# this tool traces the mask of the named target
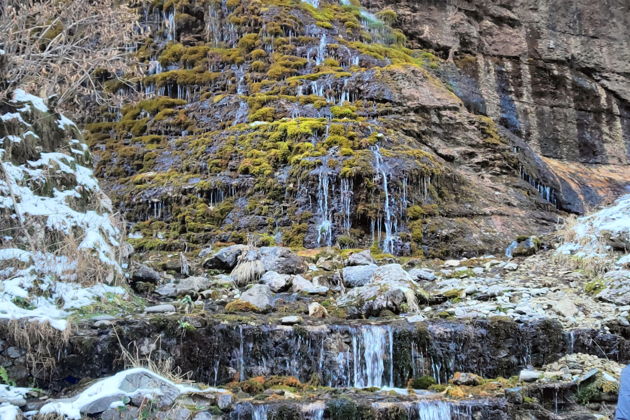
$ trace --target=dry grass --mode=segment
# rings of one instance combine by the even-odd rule
[[[126,369],[131,368],[145,368],[175,383],[191,383],[192,372],[183,372],[179,366],[175,366],[173,358],[169,356],[163,358],[161,348],[161,337],[158,336],[152,344],[148,346],[148,351],[142,351],[138,346],[136,340],[129,343],[127,347],[123,345],[118,335],[115,331],[119,344],[123,363]]]
[[[230,275],[234,282],[239,286],[244,286],[251,283],[257,282],[265,272],[264,266],[261,260],[257,259],[252,259],[250,254],[254,247],[250,244],[248,244],[248,248],[242,252],[236,265]]]
[[[582,223],[577,216],[571,215],[565,219],[564,224],[557,230],[556,235],[561,243],[574,243],[584,247],[587,252],[593,255],[587,256],[567,255],[557,252],[551,253],[551,259],[554,264],[561,266],[567,270],[578,270],[582,272],[590,279],[598,277],[610,270],[613,266],[618,257],[615,253],[610,250],[602,238],[595,232],[585,232],[588,234],[579,237],[576,230],[577,226]]]
[[[72,331],[70,323],[65,330],[61,331],[53,327],[47,322],[41,322],[24,319],[10,321],[0,324],[0,329],[4,330],[4,335],[16,346],[24,350],[26,359],[26,366],[32,376],[41,380],[47,378],[53,371],[61,351],[68,343]]]

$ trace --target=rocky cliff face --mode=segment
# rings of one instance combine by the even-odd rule
[[[580,193],[587,201],[596,202],[607,194],[605,185],[595,183],[593,190],[588,191],[588,170],[579,165],[560,165],[558,161],[605,165],[627,165],[630,158],[630,81],[629,75],[630,39],[626,29],[630,23],[630,7],[626,2],[550,1],[512,1],[498,2],[369,0],[364,4],[375,11],[388,6],[398,13],[397,24],[408,37],[409,45],[416,48],[432,48],[454,63],[457,70],[445,76],[471,111],[485,113],[525,141],[550,164],[562,166],[564,179],[578,177],[585,185]],[[608,188],[618,189],[613,175]],[[627,174],[615,179],[627,182]],[[579,204],[575,203],[573,209],[581,211]]]
[[[139,51],[147,75],[137,82],[142,98],[88,127],[99,158],[98,170],[116,203],[134,225],[135,245],[141,249],[178,250],[214,241],[245,242],[252,233],[256,242],[312,247],[336,245],[347,248],[377,246],[388,254],[433,256],[470,255],[500,251],[512,236],[547,231],[558,219],[558,210],[578,211],[623,187],[629,175],[617,165],[628,163],[627,103],[623,64],[605,60],[619,48],[616,60],[627,54],[622,34],[611,29],[623,16],[597,29],[613,53],[581,43],[582,32],[568,31],[574,21],[557,19],[550,5],[549,21],[567,22],[560,29],[543,31],[532,21],[540,12],[524,5],[483,6],[401,2],[366,2],[372,12],[352,2],[156,2],[142,10],[143,28],[150,36]],[[577,171],[565,162],[608,164],[596,184],[581,186],[586,171]],[[111,80],[108,88],[130,95],[129,88]]]

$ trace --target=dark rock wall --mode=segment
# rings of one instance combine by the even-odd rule
[[[456,90],[476,90],[482,97],[468,103],[469,109],[486,113],[524,139],[545,157],[595,164],[627,164],[630,159],[630,135],[628,117],[630,86],[630,3],[622,0],[604,2],[555,0],[461,1],[400,0],[367,0],[363,3],[374,11],[389,7],[398,13],[398,24],[407,36],[412,47],[432,48],[451,58],[462,73],[458,79],[451,79]]]
[[[372,352],[376,360],[382,360],[382,375],[376,379],[383,386],[391,385],[404,387],[410,378],[430,375],[443,384],[457,371],[478,373],[485,377],[511,377],[528,365],[539,366],[556,360],[566,353],[578,352],[594,354],[622,362],[630,361],[630,343],[623,336],[581,329],[571,334],[563,332],[559,324],[550,320],[523,324],[497,319],[462,322],[441,321],[415,324],[403,322],[382,326],[383,341],[376,340],[368,347],[366,339],[378,336],[377,331],[363,328],[379,328],[370,325],[348,324],[295,327],[218,323],[212,319],[190,318],[187,322],[196,328],[183,329],[178,318],[155,317],[151,319],[119,322],[112,326],[82,326],[70,340],[69,344],[54,351],[57,361],[53,370],[29,366],[27,352],[5,335],[0,342],[0,360],[11,377],[22,383],[36,382],[54,388],[62,388],[83,379],[107,376],[124,366],[121,346],[140,359],[158,360],[173,357],[174,365],[192,374],[192,379],[211,384],[220,384],[261,375],[292,375],[304,382],[314,380],[323,385],[338,387],[369,384],[357,382],[356,372],[366,380],[366,361]]]

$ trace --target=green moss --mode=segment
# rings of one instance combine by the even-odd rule
[[[356,118],[356,107],[351,105],[343,105],[339,106],[332,106],[330,109],[332,115],[336,118],[349,118],[351,119]]]
[[[249,118],[250,121],[265,121],[269,122],[273,121],[275,116],[275,112],[274,108],[270,107],[262,107],[250,115]]]
[[[415,205],[411,206],[407,209],[407,213],[408,217],[412,220],[418,220],[424,218],[428,216],[434,216],[438,214],[438,208],[437,204],[431,204],[427,205]]]
[[[430,376],[422,376],[418,378],[414,378],[410,380],[408,386],[413,389],[429,389],[431,386],[436,384],[436,382],[434,378]]]
[[[149,114],[154,115],[166,108],[171,108],[186,104],[185,100],[161,96],[141,101],[134,105],[123,107],[122,111],[123,115],[122,121],[135,120],[143,110],[144,111]]]
[[[584,290],[587,294],[592,295],[596,295],[600,293],[605,287],[605,283],[602,278],[598,278],[586,283],[584,286]]]

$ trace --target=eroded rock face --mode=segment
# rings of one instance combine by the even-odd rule
[[[630,37],[625,29],[630,23],[630,6],[622,0],[609,4],[599,2],[562,0],[490,2],[445,2],[398,0],[368,0],[363,3],[373,10],[389,7],[398,14],[397,24],[407,36],[411,46],[433,48],[454,62],[453,70],[445,70],[445,77],[451,81],[454,91],[472,111],[486,114],[524,140],[539,154],[552,160],[560,159],[588,164],[627,165],[630,160],[630,54]],[[584,176],[590,169],[576,166],[563,175],[567,178],[579,177],[591,187],[590,197],[582,197],[588,202],[596,202],[606,197],[609,189],[619,191],[623,188],[611,174],[604,184],[590,181]]]

